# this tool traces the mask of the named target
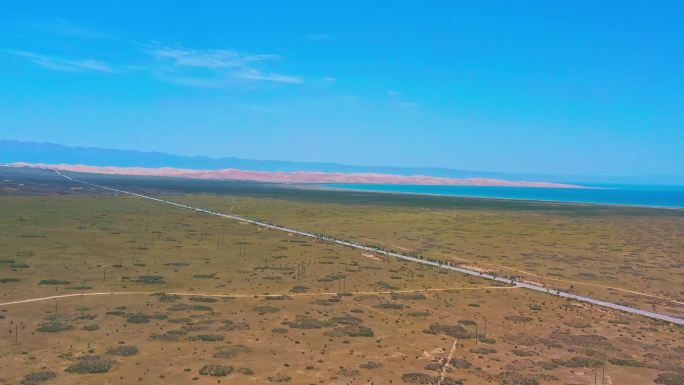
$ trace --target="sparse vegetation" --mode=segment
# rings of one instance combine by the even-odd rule
[[[3,302],[68,294],[75,296],[0,307],[0,322],[6,331],[0,338],[1,375],[16,384],[28,373],[53,368],[109,367],[107,375],[84,374],[79,381],[160,382],[233,382],[275,379],[277,373],[291,383],[345,382],[407,383],[402,374],[409,380],[436,384],[455,337],[458,341],[443,384],[490,382],[504,384],[577,383],[577,372],[589,377],[606,354],[606,373],[616,385],[639,385],[643,379],[669,385],[676,383],[683,351],[676,348],[683,335],[679,328],[624,314],[598,311],[576,303],[521,289],[498,290],[491,282],[384,257],[375,259],[327,242],[267,231],[134,198],[70,192],[71,185],[61,197],[0,197],[0,243],[6,245],[0,266]],[[325,229],[342,237],[369,235],[364,242],[438,261],[449,254],[495,272],[498,264],[544,276],[544,283],[553,286],[556,279],[583,280],[666,296],[680,267],[671,258],[679,250],[674,237],[682,223],[676,214],[643,214],[566,207],[562,210],[519,207],[515,209],[450,206],[439,200],[418,209],[419,198],[387,197],[380,205],[371,194],[360,205],[305,198],[267,194],[268,198],[240,195],[170,193],[161,188],[153,194],[219,211],[233,206],[239,215],[268,218],[298,228]],[[663,312],[668,305],[661,300],[634,297],[593,287],[595,296]],[[233,366],[226,378],[198,373],[206,366]],[[63,373],[45,383],[64,384],[76,375]],[[117,292],[142,294],[79,296],[81,292]],[[37,285],[45,278],[74,283],[67,285]],[[628,222],[637,221],[650,232],[631,231]],[[140,347],[138,355],[126,356],[124,347]],[[578,275],[585,265],[592,266],[592,275]],[[587,286],[575,285],[571,292],[587,293]],[[614,237],[602,229],[609,226],[622,235]],[[53,325],[55,331],[37,332],[36,328]],[[25,238],[20,234],[44,234],[48,236]],[[473,340],[477,326],[479,345]],[[498,271],[505,276],[514,271]]]
[[[202,375],[208,375],[212,376],[221,377],[226,376],[233,372],[233,366],[215,365],[206,365],[200,369],[199,372]]]
[[[124,357],[135,355],[138,353],[138,348],[135,346],[125,345],[123,346],[118,346],[114,348],[109,349],[107,352],[108,354],[118,356],[126,356]]]
[[[72,365],[64,370],[71,373],[84,374],[88,374],[105,373],[110,371],[112,367],[112,361],[110,360],[103,359],[97,356],[86,356],[79,358],[77,363]]]
[[[46,371],[41,371],[39,372],[34,372],[27,374],[21,382],[22,385],[37,385],[50,380],[56,378],[56,374],[54,372]]]
[[[52,323],[48,323],[40,325],[37,329],[37,331],[47,333],[56,333],[64,331],[71,330],[73,327],[70,325],[60,322],[50,322]]]

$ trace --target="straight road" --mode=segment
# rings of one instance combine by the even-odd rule
[[[684,319],[622,305],[589,297],[578,295],[508,278],[429,260],[419,258],[399,253],[318,234],[310,233],[286,227],[263,222],[236,215],[212,211],[141,194],[100,185],[76,179],[66,175],[55,169],[57,174],[73,182],[107,190],[122,194],[130,195],[197,212],[247,223],[273,230],[281,231],[292,234],[311,238],[369,252],[380,254],[412,262],[453,271],[501,283],[578,301],[639,315],[654,319],[665,321],[684,326]]]

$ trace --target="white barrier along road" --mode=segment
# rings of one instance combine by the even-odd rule
[[[59,170],[53,170],[59,175],[71,181],[115,192],[134,196],[198,212],[248,223],[265,228],[316,239],[370,252],[397,258],[425,265],[436,267],[519,287],[545,293],[564,298],[575,300],[643,316],[684,326],[684,319],[621,305],[588,297],[552,289],[529,283],[455,266],[434,261],[426,260],[398,253],[317,234],[310,233],[259,221],[231,214],[227,214],[199,208],[145,195],[100,185],[72,178],[59,172]]]

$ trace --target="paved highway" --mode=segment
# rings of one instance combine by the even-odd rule
[[[76,179],[53,170],[59,175],[73,182],[103,189],[122,194],[130,195],[206,214],[230,219],[251,224],[265,228],[316,239],[370,252],[397,258],[425,265],[432,266],[519,287],[561,297],[643,316],[684,326],[684,319],[639,309],[593,298],[556,290],[533,284],[465,268],[419,258],[399,253],[326,236],[302,231],[259,221],[232,214],[222,213],[200,208],[196,208],[191,206],[145,195],[100,185]]]

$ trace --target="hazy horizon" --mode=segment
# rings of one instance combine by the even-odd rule
[[[0,139],[0,163],[25,163],[64,164],[120,168],[131,167],[187,169],[192,170],[213,170],[232,169],[258,171],[282,171],[286,172],[299,171],[409,175],[420,175],[456,178],[489,178],[513,181],[525,180],[564,183],[603,184],[684,185],[684,175],[660,175],[656,174],[638,175],[633,174],[619,175],[530,174],[501,172],[496,170],[468,170],[447,167],[415,166],[406,167],[376,164],[366,165],[331,162],[302,162],[286,159],[249,159],[230,156],[215,157],[204,155],[185,156],[166,152],[81,146],[66,146],[56,143],[28,142]]]

